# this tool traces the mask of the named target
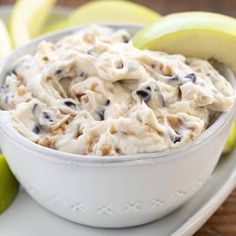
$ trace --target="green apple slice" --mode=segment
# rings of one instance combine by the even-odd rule
[[[50,26],[43,31],[43,33],[68,27],[74,26],[78,24],[83,24],[103,22],[113,22],[117,21],[121,22],[132,22],[145,24],[150,24],[156,21],[160,18],[160,15],[154,11],[150,9],[135,3],[127,1],[117,0],[108,0],[110,1],[102,0],[97,1],[93,1],[89,3],[82,5],[69,16],[68,19],[62,21],[57,24]]]
[[[236,144],[236,122],[234,122],[230,130],[230,132],[226,143],[224,149],[224,153],[228,153],[232,151],[235,148]]]
[[[14,6],[10,18],[10,31],[13,41],[15,47],[19,46],[25,43],[38,34],[42,29],[51,9],[56,1],[57,0],[18,0]]]
[[[9,208],[8,207],[12,202],[15,198],[17,194],[18,190],[18,183],[13,175],[10,170],[3,156],[1,154],[0,157],[0,213],[2,213],[5,209]]]
[[[7,30],[3,22],[0,19],[0,59],[1,59],[6,56],[11,52],[12,48],[11,41]]]
[[[67,28],[69,27],[68,20],[67,18],[62,20],[55,22],[57,23],[50,24],[42,30],[43,31],[39,33],[41,34],[39,35],[44,34],[58,30]]]
[[[154,24],[141,30],[134,36],[133,41],[134,46],[142,49],[146,48],[175,54],[179,53],[189,57],[195,57],[205,59],[213,58],[228,65],[232,70],[236,72],[236,19],[226,16],[220,14],[203,12],[188,12],[184,13],[178,13],[169,15],[162,18]]]

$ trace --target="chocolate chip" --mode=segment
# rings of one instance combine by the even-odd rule
[[[105,105],[108,106],[110,104],[110,100],[108,99],[107,98]]]
[[[32,109],[32,111],[34,114],[38,106],[37,102],[36,105],[35,103]]]
[[[7,94],[4,99],[4,103],[7,104],[9,103],[9,96]]]
[[[6,85],[4,84],[0,86],[0,92],[7,92],[9,87],[9,85]]]
[[[136,93],[141,99],[142,100],[145,102],[148,102],[149,101],[151,97],[149,93],[143,90],[139,90],[137,91],[136,92]]]
[[[44,118],[51,122],[55,121],[51,118],[51,117],[47,112],[43,112],[43,114]]]
[[[85,77],[85,73],[83,72],[82,72],[78,75],[81,77]]]
[[[151,65],[152,69],[155,69],[156,65],[152,63]]]
[[[58,69],[55,71],[55,75],[60,75],[63,71],[63,69]]]
[[[93,55],[91,50],[89,50],[88,49],[87,54],[92,56]]]
[[[105,110],[102,106],[101,108],[97,110],[97,115],[99,116],[100,120],[104,120]]]
[[[124,43],[128,43],[129,42],[129,38],[125,35],[124,36],[123,34],[122,39]]]
[[[147,86],[146,89],[147,90],[151,91],[151,87],[149,86]]]
[[[178,89],[178,93],[177,94],[179,102],[182,98],[182,92],[179,86]]]
[[[178,81],[179,80],[179,76],[178,75],[174,75],[170,77],[169,80],[172,81]]]
[[[175,141],[174,139],[173,143],[176,143],[181,141],[181,136],[175,136]]]
[[[190,61],[189,63],[188,59],[186,59],[185,62],[186,65],[190,65]]]
[[[65,101],[64,104],[69,107],[74,109],[75,107],[76,109],[76,106],[74,102],[70,101]]]
[[[4,84],[2,86],[1,84],[1,89],[5,90],[5,89],[9,88],[9,85],[7,84],[8,85]]]
[[[175,134],[171,134],[170,137],[172,142],[175,143],[180,142],[182,138],[182,135],[177,131],[175,131]]]
[[[194,83],[195,83],[196,79],[196,74],[192,73],[189,74],[184,77],[190,80]]]
[[[116,69],[123,69],[124,65],[122,61],[120,60],[121,61],[117,61],[115,64]]]
[[[35,134],[39,134],[40,132],[40,127],[37,125],[35,125],[33,129],[33,131]]]
[[[17,73],[15,68],[12,69],[5,73],[7,74],[4,76],[10,76],[14,74],[16,77],[17,75]]]
[[[13,74],[17,76],[16,68],[13,68],[11,72]]]

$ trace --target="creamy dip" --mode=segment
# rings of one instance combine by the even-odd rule
[[[50,42],[41,42],[35,55],[26,55],[19,59],[11,73],[6,77],[5,84],[1,87],[0,98],[1,109],[10,110],[13,126],[24,136],[34,142],[47,147],[66,152],[81,154],[106,155],[134,154],[159,151],[171,148],[190,142],[195,139],[210,125],[212,117],[218,112],[227,111],[233,105],[235,99],[233,90],[229,82],[213,68],[209,62],[204,60],[188,58],[181,55],[169,55],[165,53],[147,50],[140,50],[132,46],[129,33],[122,29],[115,31],[109,28],[97,26],[91,26],[64,38],[55,44]]]

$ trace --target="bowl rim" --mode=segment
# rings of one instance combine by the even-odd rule
[[[192,152],[203,145],[207,141],[205,140],[213,139],[217,134],[230,120],[234,115],[236,108],[236,101],[229,111],[220,113],[219,117],[198,137],[194,140],[192,142],[183,144],[175,148],[171,148],[166,150],[155,152],[124,155],[115,156],[113,155],[106,156],[92,155],[84,155],[65,152],[44,147],[29,140],[18,132],[11,124],[10,119],[10,112],[6,111],[0,110],[0,131],[9,138],[18,144],[21,144],[25,148],[38,152],[57,159],[61,159],[69,161],[96,163],[114,163],[129,162],[145,160],[154,160],[165,161],[183,156],[178,154]],[[38,43],[44,40],[50,40],[51,38],[69,35],[91,24],[82,24],[70,28],[46,34],[32,40],[13,51],[9,56],[2,61],[0,68],[1,71],[0,76],[0,81],[4,77],[2,72],[5,66],[7,68],[13,58],[14,55],[18,53],[23,55],[22,51],[32,47],[36,47]],[[144,26],[142,24],[119,22],[105,23],[99,23],[99,25],[104,25],[109,27],[122,28],[132,28],[137,31],[139,29]],[[236,91],[236,83],[234,75],[226,66],[224,70],[227,79]],[[6,74],[7,69],[5,69]]]

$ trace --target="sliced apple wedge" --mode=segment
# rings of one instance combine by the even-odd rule
[[[11,40],[8,33],[7,28],[6,28],[4,23],[0,20],[0,59],[4,58],[6,56],[10,53],[12,49]]]
[[[227,141],[224,148],[224,153],[226,153],[226,154],[232,151],[234,148],[236,144],[236,123],[235,121],[232,125]]]
[[[69,27],[68,18],[64,18],[66,19],[63,19],[52,24],[50,24],[43,29],[39,34],[39,35],[44,34],[58,30],[67,28]]]
[[[119,0],[108,0],[110,1],[102,0],[97,1],[93,1],[89,3],[83,5],[73,12],[69,18],[69,25],[75,25],[81,23],[91,23],[95,22],[114,21],[139,22],[137,23],[149,24],[154,22],[161,17],[160,15],[150,9],[138,4],[127,1]]]
[[[8,166],[3,156],[1,154],[0,156],[0,214],[5,210],[6,210],[11,203],[12,203],[16,196],[18,191],[18,183]]]
[[[51,9],[56,1],[57,0],[18,0],[14,6],[10,17],[10,24],[9,22],[10,31],[13,41],[15,47],[19,46],[25,43],[35,36],[41,31],[43,26],[45,22],[46,21]]]
[[[155,50],[162,51],[169,53],[179,53],[189,57],[195,57],[205,59],[213,58],[228,65],[232,70],[236,72],[236,19],[226,16],[220,14],[204,12],[189,12],[185,13],[179,13],[173,14],[163,17],[156,23],[140,31],[134,36],[133,41],[134,46],[142,49],[147,48]]]
[[[150,9],[138,4],[127,1],[119,0],[108,0],[110,1],[102,0],[97,1],[93,1],[89,3],[83,5],[78,8],[66,19],[54,24],[47,27],[41,32],[44,33],[73,26],[80,24],[95,23],[104,22],[112,22],[116,21],[131,22],[146,24],[150,24],[158,20],[161,16],[156,12]]]

